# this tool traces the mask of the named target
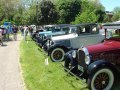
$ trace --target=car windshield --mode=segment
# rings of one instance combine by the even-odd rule
[[[52,32],[58,32],[62,30],[59,29],[53,29]]]
[[[72,27],[69,33],[76,33],[77,28],[76,27]]]
[[[111,23],[107,24],[104,24],[103,27],[105,29],[105,33],[107,30],[107,32],[111,32],[112,37],[114,38],[115,37],[120,38],[120,24],[118,23]],[[108,33],[106,33],[106,36],[107,38],[107,34],[110,34]]]
[[[58,26],[57,26],[53,28],[52,31],[53,32],[57,32],[61,31],[60,27]]]
[[[63,30],[61,31],[63,31],[67,34],[68,34],[70,29],[68,28],[70,27],[65,27],[61,29]]]
[[[46,31],[51,31],[56,28],[54,27],[45,27]]]

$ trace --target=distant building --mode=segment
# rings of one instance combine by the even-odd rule
[[[112,16],[113,18],[114,13],[109,11],[107,11],[105,12],[108,17],[108,20],[106,21],[112,21]]]

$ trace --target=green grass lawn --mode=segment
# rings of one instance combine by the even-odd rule
[[[22,67],[24,80],[27,88],[29,90],[88,90],[85,83],[84,84],[82,80],[78,80],[74,77],[70,75],[65,72],[63,66],[62,67],[63,62],[58,63],[54,62],[52,62],[49,58],[49,63],[47,66],[45,63],[45,58],[47,58],[47,57],[42,51],[35,43],[36,42],[30,41],[26,41],[28,42],[22,41],[20,45],[20,62]]]

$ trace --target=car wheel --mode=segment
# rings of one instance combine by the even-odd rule
[[[110,90],[113,85],[114,81],[114,75],[112,71],[110,69],[106,68],[101,68],[103,69],[100,69],[90,75],[89,74],[88,82],[88,86],[90,90]]]
[[[61,48],[54,48],[50,53],[50,57],[52,61],[56,62],[60,62],[64,60],[65,51]]]

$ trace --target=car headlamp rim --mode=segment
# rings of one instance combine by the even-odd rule
[[[47,42],[47,46],[49,46],[53,44],[54,42],[52,40],[48,39]]]
[[[85,55],[85,62],[87,65],[90,64],[91,61],[90,58],[88,49],[85,47],[81,47],[83,48],[79,48],[78,51],[80,50],[84,51]]]
[[[90,64],[91,61],[89,55],[86,55],[85,58],[85,62],[87,65]]]
[[[73,58],[76,58],[77,54],[78,53],[74,50],[73,49],[72,53],[71,53]]]

